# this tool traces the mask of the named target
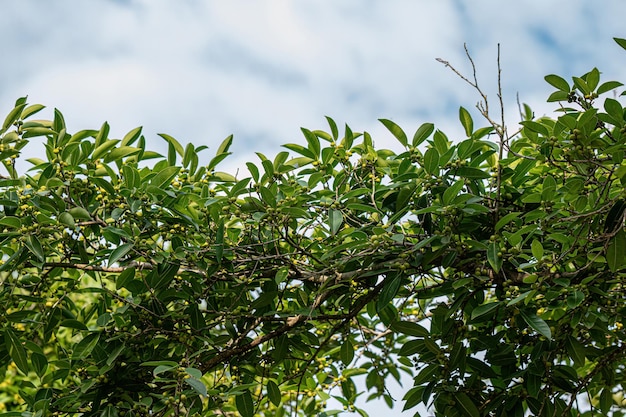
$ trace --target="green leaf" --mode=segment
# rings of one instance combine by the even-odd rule
[[[46,107],[40,104],[35,104],[33,105],[27,106],[21,113],[20,118],[22,119],[26,119],[31,116],[37,113],[45,108]]]
[[[247,168],[255,182],[258,182],[260,177],[259,170],[257,166],[250,162],[247,162],[246,165]]]
[[[424,123],[417,129],[413,137],[412,142],[412,146],[415,147],[419,146],[423,142],[431,135],[435,128],[433,123]]]
[[[16,229],[21,227],[22,225],[21,220],[17,217],[9,216],[4,217],[0,218],[0,226],[10,228],[12,228]]]
[[[569,96],[569,93],[564,91],[555,91],[548,97],[547,102],[552,102],[567,101]]]
[[[48,366],[48,362],[46,356],[40,353],[34,352],[31,355],[31,362],[32,367],[35,372],[40,378],[44,375],[46,371]]]
[[[110,129],[110,127],[108,123],[104,122],[101,127],[99,131],[97,133],[95,139],[95,147],[97,148],[107,140]]]
[[[235,402],[237,410],[241,415],[241,417],[253,417],[255,412],[254,407],[252,396],[249,390],[245,390],[240,394],[235,397]]]
[[[100,337],[100,333],[95,332],[87,335],[79,342],[75,345],[72,354],[72,358],[73,360],[86,358],[96,346],[98,342]]]
[[[446,205],[450,204],[455,197],[459,194],[465,184],[463,180],[458,180],[444,191],[443,196],[443,204]]]
[[[491,242],[488,247],[487,252],[487,257],[488,261],[495,273],[499,273],[502,266],[503,260],[497,256],[500,250],[498,242]]]
[[[478,319],[489,315],[497,309],[501,304],[500,302],[490,302],[492,303],[483,304],[478,306],[472,310],[471,316],[471,320],[473,321]]]
[[[421,385],[425,383],[433,380],[433,378],[441,372],[441,365],[434,363],[430,364],[420,371],[418,375],[414,378],[414,385]]]
[[[135,268],[127,268],[119,274],[116,280],[116,289],[125,288],[127,288],[127,285],[132,281],[133,281],[135,274]]]
[[[317,157],[313,152],[306,147],[303,146],[298,144],[286,144],[282,146],[293,151],[297,153],[313,160],[315,160]]]
[[[550,74],[551,75],[546,75],[544,78],[549,84],[561,91],[569,93],[571,89],[567,81],[558,75]]]
[[[408,410],[414,407],[422,401],[423,395],[425,388],[422,386],[415,386],[408,390],[403,398],[405,402],[402,412]]]
[[[178,368],[178,364],[173,365],[167,364],[163,364],[165,365],[157,365],[153,371],[153,376],[156,377],[161,374],[172,370]]]
[[[150,184],[160,189],[163,189],[170,185],[172,181],[178,173],[181,167],[173,166],[168,166],[160,171],[151,179]]]
[[[106,361],[107,365],[110,365],[116,361],[116,360],[123,351],[127,349],[127,345],[121,344],[120,345],[110,352],[108,356]]]
[[[551,331],[550,328],[544,320],[539,317],[534,313],[528,312],[520,309],[520,314],[526,323],[534,330],[545,337],[550,340],[552,339]]]
[[[220,264],[222,260],[224,249],[224,220],[220,219],[216,233],[215,244],[215,254],[217,263]]]
[[[177,263],[169,262],[165,262],[158,265],[157,269],[151,272],[146,279],[151,288],[158,290],[166,288],[172,281],[179,270],[179,266]]]
[[[600,395],[599,402],[600,410],[603,415],[608,416],[610,410],[613,405],[614,401],[613,400],[613,396],[611,387],[606,386],[608,387],[604,387]]]
[[[230,174],[222,172],[215,172],[213,175],[214,177],[223,182],[235,182],[237,181],[236,177]]]
[[[586,95],[591,93],[592,91],[588,84],[587,84],[585,80],[579,77],[572,77],[575,86],[582,94]]]
[[[584,345],[578,341],[574,336],[568,335],[566,341],[566,348],[569,355],[572,359],[576,367],[580,367],[584,366],[586,360],[585,349]]]
[[[471,399],[470,399],[468,395],[462,392],[457,392],[453,394],[453,395],[459,407],[458,408],[462,411],[465,416],[470,417],[481,417],[478,409]]]
[[[433,175],[437,175],[439,171],[439,162],[440,156],[438,151],[434,148],[430,148],[425,152],[423,160],[423,166],[425,171],[429,174]]]
[[[454,171],[454,174],[461,177],[471,179],[483,179],[490,178],[491,174],[478,168],[470,167],[460,167]]]
[[[157,135],[159,136],[166,140],[170,146],[172,146],[176,153],[182,157],[184,156],[184,149],[183,147],[176,139],[169,135],[160,133]]]
[[[542,245],[540,241],[536,239],[534,239],[531,244],[531,251],[533,255],[534,258],[538,261],[542,259],[544,254],[544,250]]]
[[[378,119],[396,138],[405,148],[408,144],[408,138],[404,132],[397,124],[390,120],[384,119]]]
[[[128,146],[120,146],[122,147],[112,149],[110,152],[108,152],[104,158],[104,162],[106,163],[114,161],[121,161],[125,158],[129,156],[134,155],[140,152],[142,150],[139,148]]]
[[[614,41],[621,47],[624,49],[626,49],[626,39],[614,37]]]
[[[540,134],[544,136],[549,136],[549,132],[547,128],[542,124],[538,122],[532,121],[523,121],[519,123],[532,132],[534,132]]]
[[[109,150],[117,145],[120,141],[118,140],[106,140],[106,141],[96,148],[95,149],[92,154],[92,159],[94,160],[102,158]]]
[[[623,83],[615,81],[609,81],[600,85],[596,91],[598,95],[599,95],[612,90],[619,87],[623,86]]]
[[[29,371],[29,364],[26,351],[22,345],[21,341],[18,337],[13,331],[13,330],[7,327],[4,331],[4,337],[6,346],[8,347],[9,355],[16,365],[18,369],[27,375]]]
[[[609,268],[611,272],[615,272],[622,268],[622,267],[626,262],[626,232],[622,229],[620,229],[611,240],[607,249],[606,254],[606,258]]]
[[[207,389],[204,383],[201,381],[195,378],[184,378],[185,382],[193,388],[195,392],[201,396],[206,397],[207,395]]]
[[[396,321],[391,324],[390,328],[394,331],[401,333],[406,335],[418,337],[426,337],[430,335],[427,329],[417,323],[408,321]]]
[[[340,351],[340,357],[343,364],[347,366],[351,363],[354,357],[354,349],[353,345],[350,340],[347,338],[343,340]]]
[[[436,130],[433,136],[433,143],[440,155],[445,155],[449,148],[449,141],[446,135],[440,130]]]
[[[19,119],[21,114],[23,110],[26,106],[27,104],[28,103],[24,102],[20,104],[16,104],[16,105],[6,117],[3,124],[2,129],[2,130],[6,130],[7,129],[15,122]]]
[[[623,117],[623,109],[620,102],[616,100],[611,98],[607,98],[604,103],[604,108],[606,112],[616,120],[621,120]]]
[[[213,170],[216,167],[225,159],[229,156],[229,153],[222,153],[212,158],[208,165],[206,169],[209,171]]]
[[[136,140],[140,138],[142,130],[142,126],[140,126],[133,129],[126,134],[122,140],[120,144],[122,146],[129,146],[133,144]]]
[[[120,245],[115,249],[113,250],[109,256],[108,261],[108,266],[110,266],[116,262],[130,252],[131,249],[133,248],[134,244],[130,243],[125,243]]]
[[[302,131],[308,144],[308,148],[314,156],[314,159],[319,159],[320,155],[320,149],[321,151],[319,139],[314,133],[307,129],[301,127],[301,131]]]
[[[471,136],[473,132],[473,121],[471,116],[469,112],[464,107],[460,107],[459,110],[459,118],[461,123],[464,128],[467,137]]]
[[[263,186],[259,188],[259,192],[264,203],[271,207],[276,207],[276,197],[272,191],[268,188]]]
[[[224,139],[218,148],[216,152],[216,155],[220,155],[228,152],[229,149],[232,144],[233,140],[233,135],[230,135]]]
[[[552,175],[547,175],[543,182],[542,189],[542,193],[541,197],[542,201],[552,201],[556,193],[556,181]]]
[[[598,69],[597,68],[593,68],[590,72],[586,74],[584,78],[591,91],[595,90],[599,83],[600,77],[600,73]]]
[[[80,330],[88,330],[87,326],[82,322],[78,320],[72,319],[67,319],[62,321],[59,325],[60,327],[64,327],[69,328]]]
[[[60,223],[65,225],[72,229],[75,227],[75,223],[74,218],[69,212],[64,212],[60,214],[58,219]]]
[[[100,412],[100,417],[118,417],[118,411],[116,407],[112,405],[108,405]]]
[[[149,361],[143,362],[139,365],[142,366],[150,367],[154,366],[165,366],[176,367],[179,365],[178,362],[172,361],[168,361],[164,360],[162,361]]]
[[[338,128],[336,123],[331,117],[327,116],[325,116],[325,118],[331,129],[332,136],[334,140],[337,140],[338,138],[339,133],[338,132]]]
[[[395,296],[399,290],[402,279],[401,274],[388,274],[384,280],[384,285],[378,298],[376,302],[376,310],[379,314]]]
[[[91,220],[91,214],[85,209],[81,207],[76,207],[72,208],[68,211],[71,216],[75,219],[82,220]]]
[[[582,291],[578,290],[574,290],[567,296],[567,300],[566,301],[569,308],[572,309],[577,307],[583,302],[585,298],[585,294]]]
[[[503,227],[512,221],[518,219],[521,212],[512,212],[507,214],[503,217],[496,223],[495,230],[496,232],[500,230]]]
[[[275,405],[275,406],[279,406],[282,400],[282,395],[279,387],[274,381],[270,379],[267,383],[267,393],[271,403]]]
[[[42,246],[37,236],[33,235],[29,235],[24,242],[30,252],[34,254],[40,262],[45,262],[45,254]]]
[[[328,222],[330,229],[332,235],[334,235],[340,230],[343,223],[343,213],[339,210],[333,209],[329,209],[328,214]]]

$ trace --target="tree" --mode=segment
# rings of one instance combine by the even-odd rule
[[[468,110],[458,111],[467,138],[453,143],[430,123],[422,124],[411,138],[391,120],[381,120],[405,150],[400,153],[375,148],[370,134],[343,131],[328,117],[329,132],[302,129],[306,144],[289,144],[271,160],[259,152],[260,163],[247,162],[250,177],[238,178],[216,169],[229,154],[232,137],[226,138],[206,164],[202,147],[184,146],[166,134],[167,156],[148,149],[139,127],[120,140],[109,138],[109,126],[68,134],[62,113],[55,109],[53,121],[32,119],[44,107],[19,99],[0,129],[0,157],[8,173],[0,181],[1,313],[0,400],[9,415],[81,415],[126,416],[339,414],[325,407],[331,396],[353,411],[356,397],[381,398],[394,405],[385,381],[412,374],[414,386],[404,396],[405,410],[422,403],[438,416],[526,416],[624,415],[623,387],[626,346],[624,280],[626,276],[625,187],[626,116],[615,92],[621,82],[602,82],[596,68],[570,82],[554,74],[545,78],[556,90],[548,100],[558,104],[556,116],[536,118],[525,105],[520,130],[512,134],[490,116],[485,95],[478,107],[488,126],[476,128]],[[45,159],[29,158],[32,168],[21,175],[15,165],[27,143],[34,138],[44,138]],[[354,379],[363,378],[367,392],[359,392]],[[482,94],[475,77],[469,83]]]

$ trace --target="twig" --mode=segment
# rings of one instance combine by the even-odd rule
[[[500,48],[500,43],[497,47],[497,67],[498,71],[497,86],[497,94],[500,105],[500,123],[496,122],[490,115],[489,108],[488,97],[478,85],[476,66],[467,47],[467,44],[464,44],[465,53],[472,68],[473,81],[470,80],[448,62],[440,58],[436,58],[436,60],[452,70],[458,76],[464,81],[474,88],[483,99],[476,104],[476,107],[480,113],[489,123],[495,130],[500,139],[499,154],[499,158],[497,163],[496,194],[494,211],[495,221],[497,222],[499,214],[499,208],[501,191],[502,173],[500,162],[503,158],[504,152],[504,147],[508,148],[508,137],[506,131],[501,79]]]

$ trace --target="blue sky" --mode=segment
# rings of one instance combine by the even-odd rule
[[[580,75],[597,65],[607,79],[626,79],[626,57],[610,39],[620,33],[626,5],[619,0],[595,2],[573,0],[498,2],[482,0],[464,1],[359,0],[328,1],[310,0],[221,1],[109,0],[44,2],[32,0],[6,0],[0,6],[0,48],[3,58],[0,75],[0,112],[6,114],[17,97],[29,94],[29,101],[59,108],[65,115],[70,131],[99,127],[106,119],[117,137],[140,124],[154,147],[162,146],[156,132],[167,132],[182,141],[216,146],[226,135],[235,134],[234,155],[225,167],[232,170],[253,158],[253,150],[273,154],[282,143],[303,141],[299,128],[326,129],[324,115],[332,116],[340,125],[347,123],[355,130],[373,133],[377,146],[397,146],[376,119],[390,117],[410,133],[423,122],[433,122],[452,138],[461,133],[456,114],[460,104],[473,111],[479,96],[434,58],[442,57],[470,75],[462,44],[467,43],[478,68],[479,81],[495,104],[497,43],[501,44],[502,77],[507,118],[514,129],[517,119],[516,93],[542,115],[554,107],[544,102],[551,89],[543,80],[544,74]]]
[[[69,1],[4,0],[0,4],[0,118],[9,111],[17,98],[28,94],[30,102],[58,108],[64,113],[70,132],[111,123],[112,136],[120,137],[135,126],[143,126],[150,146],[163,149],[156,132],[168,133],[183,142],[208,145],[207,159],[226,135],[235,134],[234,154],[224,167],[232,172],[249,160],[255,160],[254,150],[273,155],[282,143],[303,142],[299,128],[326,129],[325,115],[331,116],[341,125],[347,123],[356,131],[369,130],[378,146],[397,148],[395,141],[376,120],[390,117],[411,134],[422,122],[433,122],[454,140],[462,134],[457,118],[459,105],[470,109],[477,120],[477,94],[434,58],[443,58],[471,76],[463,47],[466,42],[478,69],[479,81],[496,108],[496,44],[500,44],[506,120],[514,131],[518,121],[516,95],[542,116],[556,107],[544,101],[552,89],[542,79],[551,72],[567,77],[582,75],[596,65],[605,79],[626,81],[626,52],[613,43],[612,37],[626,37],[623,21],[626,11],[624,0],[585,1],[581,0],[470,1],[376,0],[236,0],[224,1],[176,0],[109,0]],[[377,408],[367,405],[373,416]]]

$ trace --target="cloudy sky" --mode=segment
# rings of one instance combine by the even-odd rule
[[[540,115],[548,113],[554,106],[544,101],[552,90],[543,80],[545,74],[580,75],[597,66],[605,79],[626,81],[626,53],[611,40],[613,36],[626,38],[624,0],[520,0],[516,1],[408,0],[246,0],[215,1],[187,0],[101,0],[83,1],[3,0],[0,4],[0,119],[11,109],[16,98],[28,94],[30,102],[59,108],[65,115],[69,131],[99,127],[106,119],[111,125],[112,136],[120,137],[135,126],[144,126],[146,137],[153,148],[164,149],[156,133],[166,132],[183,142],[210,145],[207,159],[225,136],[235,134],[234,155],[228,165],[229,171],[254,158],[253,150],[272,155],[282,143],[303,141],[299,128],[326,129],[325,115],[331,116],[341,125],[347,123],[356,131],[369,130],[378,146],[395,147],[394,141],[376,119],[391,118],[411,134],[422,122],[433,122],[453,139],[462,132],[456,116],[461,105],[473,111],[479,96],[434,58],[443,58],[471,76],[463,45],[468,46],[478,70],[479,81],[495,105],[497,44],[501,45],[502,81],[507,118],[513,129],[518,122],[516,94]]]
[[[165,132],[184,142],[217,146],[226,135],[235,134],[234,156],[229,159],[228,170],[255,158],[253,150],[273,154],[282,143],[303,141],[299,128],[326,129],[325,114],[342,124],[348,123],[355,131],[370,131],[378,146],[397,146],[376,119],[391,118],[411,134],[422,122],[433,122],[453,139],[462,132],[457,117],[459,105],[473,110],[479,96],[434,58],[443,58],[470,76],[470,68],[462,48],[466,42],[476,64],[481,85],[495,103],[497,43],[501,44],[502,81],[509,124],[517,124],[516,94],[542,115],[553,107],[544,102],[551,89],[543,80],[544,74],[580,75],[597,65],[606,79],[626,80],[626,55],[611,41],[613,36],[626,37],[623,24],[626,7],[622,0],[595,2],[579,0],[536,0],[505,2],[478,0],[467,1],[281,0],[250,1],[150,0],[112,0],[70,1],[3,0],[0,4],[0,114],[3,118],[18,97],[28,95],[30,101],[63,111],[71,131],[99,127],[105,119],[111,124],[113,136],[120,137],[135,126],[143,126],[152,147],[163,147],[156,133]]]

